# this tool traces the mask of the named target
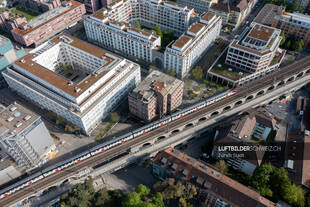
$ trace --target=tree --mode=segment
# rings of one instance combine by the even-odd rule
[[[187,203],[185,199],[182,197],[180,197],[179,200],[179,206],[183,207],[187,207]]]
[[[225,161],[223,160],[219,160],[221,161],[217,161],[215,165],[215,166],[219,171],[221,173],[225,175],[225,173],[226,175],[228,171],[228,167]]]
[[[139,194],[139,195],[143,197],[149,195],[150,193],[150,189],[144,185],[141,184],[137,186],[135,190],[135,192]]]
[[[288,39],[285,44],[285,46],[284,44],[285,48],[289,50],[291,47],[291,40]]]
[[[122,203],[122,206],[125,207],[136,207],[140,205],[142,203],[141,198],[139,194],[135,192],[131,193],[127,195]]]
[[[118,113],[117,112],[113,112],[110,114],[110,118],[113,123],[115,123],[119,121],[120,119],[120,117]]]
[[[294,184],[290,184],[292,185],[286,186],[288,187],[284,189],[284,194],[283,199],[290,204],[295,206],[304,207],[305,205],[305,191],[300,187]]]
[[[303,48],[304,43],[303,40],[298,40],[294,41],[294,44],[292,45],[294,50],[298,52],[301,52]]]
[[[56,116],[54,112],[49,110],[47,113],[47,117],[52,120],[53,120],[57,117]]]
[[[193,197],[197,195],[197,191],[195,186],[192,184],[188,183],[188,185],[187,183],[185,188],[186,194],[186,199],[190,199],[195,198]]]
[[[171,76],[175,77],[176,76],[176,72],[172,69],[167,69],[166,72],[168,74]]]
[[[66,124],[65,129],[63,129],[67,132],[73,133],[74,132],[74,128],[69,124]]]
[[[285,35],[283,31],[281,31],[280,35],[282,38],[280,43],[280,47],[281,46],[285,43],[286,39]]]
[[[192,74],[195,80],[199,80],[203,78],[203,69],[199,66],[196,67],[192,70]]]
[[[308,195],[306,199],[306,206],[310,206],[310,195]]]
[[[109,202],[110,202],[111,198],[111,196],[110,196],[108,191],[105,187],[104,189],[102,189],[99,191],[98,191],[95,204],[96,207],[101,207],[105,205]]]
[[[136,28],[141,29],[142,29],[141,25],[138,20],[137,22],[136,20]]]
[[[72,72],[72,66],[70,65],[63,65],[62,68],[64,71],[66,75],[70,75]]]
[[[273,166],[270,164],[262,164],[261,166],[256,168],[253,174],[251,182],[251,185],[258,190],[261,194],[261,195],[266,196],[272,197],[273,193],[269,187],[270,175],[273,171]]]
[[[154,194],[152,198],[152,203],[157,207],[164,207],[163,197],[161,193],[158,192]]]
[[[273,172],[270,179],[270,187],[273,192],[273,197],[277,200],[284,196],[285,189],[289,187],[291,184],[291,182],[288,177],[286,170],[283,168],[274,168]]]
[[[289,4],[288,3],[287,10],[292,12],[297,11],[301,10],[300,9],[301,0],[294,0],[296,1],[292,1],[294,2]]]
[[[155,29],[156,35],[160,36],[161,38],[162,40],[163,38],[163,34],[161,29],[159,25],[156,25]]]

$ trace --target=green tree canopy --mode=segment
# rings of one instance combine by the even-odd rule
[[[138,20],[137,22],[136,20],[136,28],[141,29],[142,29],[141,25]]]
[[[199,80],[203,78],[203,69],[199,66],[195,67],[192,71],[192,76],[193,76],[195,80]]]
[[[215,166],[219,171],[219,172],[223,174],[227,174],[228,170],[228,167],[225,161],[223,160],[219,160],[221,161],[217,161],[215,165]]]
[[[285,43],[286,39],[285,35],[283,31],[281,31],[280,35],[282,38],[280,44],[281,45],[283,45]]]
[[[161,38],[162,40],[163,38],[163,34],[161,29],[159,25],[156,25],[155,29],[156,35],[160,36]]]
[[[120,119],[120,117],[118,113],[116,112],[112,112],[110,115],[110,117],[111,121],[115,123],[119,121]]]

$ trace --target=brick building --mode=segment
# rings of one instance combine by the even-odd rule
[[[202,163],[170,147],[163,151],[160,151],[155,157],[152,164],[153,174],[161,180],[165,180],[167,178],[174,178],[184,183],[188,182],[193,184],[196,186],[198,193],[206,196],[205,206],[214,207],[234,206],[243,207],[274,207],[277,205],[269,200],[263,197],[256,191],[220,173],[210,166]]]
[[[27,21],[25,17],[15,14],[12,13],[7,11],[2,11],[2,12],[0,15],[0,29],[5,32],[10,33],[11,31],[12,30],[19,27],[19,26],[27,23]]]
[[[67,27],[75,23],[80,20],[85,13],[86,13],[84,4],[72,0],[70,1],[63,1],[60,6],[52,10],[48,11],[26,23],[20,24],[18,28],[13,29],[11,32],[15,40],[16,41],[23,45],[28,46],[33,45],[31,44],[37,45],[43,42],[54,35],[58,33]]]
[[[286,151],[285,158],[285,168],[287,169],[289,178],[298,185],[302,185],[302,186],[307,188],[310,189],[310,158],[309,154],[310,146],[310,132],[306,129],[304,133],[289,133],[287,139],[287,145],[290,146]]]
[[[93,13],[100,9],[101,8],[101,4],[100,0],[76,0],[84,4],[87,12],[89,13]]]
[[[171,112],[177,108],[182,102],[184,84],[181,80],[177,79],[158,71],[152,71],[147,77],[147,78],[138,85],[128,97],[129,105],[129,109],[132,114],[137,117],[147,122],[152,120],[158,117],[162,117],[166,114]]]
[[[223,1],[216,3],[211,4],[209,11],[214,12],[217,16],[221,16],[223,20],[223,26],[228,26],[234,28],[235,28],[239,27],[241,23],[250,13],[256,2],[255,0],[238,0],[234,1]]]
[[[304,47],[305,47],[309,44],[310,40],[310,16],[308,15],[303,14],[299,13],[293,13],[285,12],[284,7],[283,9],[279,9],[277,13],[278,15],[275,16],[272,22],[272,26],[282,30],[287,38],[288,37],[292,36],[299,40],[303,40],[304,42]]]
[[[258,143],[252,139],[262,140],[266,140],[268,136],[276,127],[276,121],[269,113],[262,109],[258,109],[256,110],[251,110],[247,111],[240,115],[234,117],[224,122],[216,128],[216,133],[214,139],[214,146],[213,150],[212,155],[215,159],[222,159],[222,152],[218,152],[217,150],[219,146],[232,145],[240,146],[238,145],[258,146]],[[264,151],[250,151],[242,154],[245,156],[242,158],[237,157],[229,156],[225,159],[230,166],[237,170],[249,175],[252,175],[256,167],[260,165],[262,161],[264,155]]]
[[[37,13],[44,13],[44,12],[52,10],[62,5],[60,0],[20,0],[18,6]]]

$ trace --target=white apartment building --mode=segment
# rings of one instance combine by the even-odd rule
[[[105,9],[101,9],[91,16],[87,17],[84,21],[84,26],[88,40],[95,43],[99,45],[110,49],[114,51],[122,53],[137,59],[141,59],[147,62],[152,62],[152,50],[160,47],[161,43],[160,37],[155,35],[151,32],[147,30],[138,29],[131,27],[126,23],[110,20]]]
[[[187,32],[182,35],[179,39],[167,46],[164,55],[164,67],[175,71],[179,78],[183,78],[190,70],[200,57],[206,50],[211,44],[219,35],[222,23],[221,17],[217,17],[214,13],[205,13],[199,21],[191,25]]]
[[[263,25],[254,22],[240,35],[239,39],[232,41],[229,46],[225,62],[227,64],[246,71],[252,73],[260,71],[268,70],[272,69],[273,70],[278,68],[283,58],[283,51],[279,47],[282,38],[281,38],[280,34],[281,30]]]
[[[39,116],[18,104],[15,103],[6,108],[0,108],[0,139],[1,147],[5,152],[12,157],[19,167],[27,169],[30,169],[44,163],[49,159],[49,155],[57,149],[47,129]]]
[[[137,85],[140,81],[140,66],[132,62],[108,52],[95,46],[65,34],[61,34],[38,47],[22,58],[18,60],[3,73],[4,78],[9,85],[9,87],[33,102],[45,109],[50,110],[63,117],[73,124],[79,127],[88,135],[102,119],[106,117],[113,108],[118,105],[123,98],[127,97],[127,93]]]
[[[194,8],[195,12],[202,14],[209,11],[210,6],[215,3],[218,3],[218,0],[176,0],[176,2],[187,6],[193,8]]]
[[[175,34],[179,35],[186,31],[195,16],[195,13],[193,9],[178,3],[168,1],[160,0],[117,0],[109,5],[105,8],[98,11],[92,17],[100,19],[102,15],[107,16],[111,20],[119,22],[124,22],[129,23],[134,25],[138,21],[143,25],[153,28],[158,24],[162,29],[167,31],[171,29],[173,30]]]

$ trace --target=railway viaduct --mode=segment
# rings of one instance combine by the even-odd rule
[[[113,149],[105,155],[100,154],[87,160],[73,166],[65,171],[49,177],[19,191],[6,198],[0,200],[0,206],[18,206],[21,200],[24,200],[52,186],[58,185],[67,180],[73,181],[82,180],[89,175],[96,177],[104,173],[110,173],[146,156],[151,156],[158,151],[170,146],[174,146],[200,136],[200,134],[208,130],[210,126],[214,126],[221,120],[239,112],[249,107],[253,107],[267,103],[290,91],[296,91],[304,85],[310,82],[310,56],[301,60],[283,68],[276,72],[271,73],[264,77],[253,81],[248,84],[238,88],[238,92],[229,98],[225,99],[201,109],[191,114],[187,115],[164,126],[132,140],[120,146]],[[100,167],[93,168],[103,162],[106,163]],[[135,151],[132,153],[127,153],[130,149]]]

